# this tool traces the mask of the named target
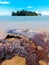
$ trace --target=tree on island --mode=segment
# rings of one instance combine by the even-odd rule
[[[39,14],[35,12],[30,11],[20,10],[22,11],[12,12],[12,16],[36,16],[41,15],[39,12]]]

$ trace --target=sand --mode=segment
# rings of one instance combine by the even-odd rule
[[[2,65],[26,65],[25,62],[25,58],[19,57],[20,56],[16,56],[12,58],[13,59],[3,61]]]
[[[1,32],[0,30],[0,39],[4,39],[7,35],[6,31],[2,30]]]

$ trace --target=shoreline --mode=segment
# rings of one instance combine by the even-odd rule
[[[49,30],[39,29],[38,30],[32,30],[32,29],[5,29],[5,30],[0,30],[0,39],[4,39],[7,35],[11,33],[12,34],[11,32],[13,32],[13,33],[26,33],[30,35],[30,34],[33,34],[33,33],[46,33],[46,34],[49,34]],[[8,31],[11,31],[11,32]],[[8,33],[9,32],[9,33]]]

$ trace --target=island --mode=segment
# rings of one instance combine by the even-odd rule
[[[41,13],[38,13],[30,11],[20,10],[22,11],[12,12],[12,16],[41,16]]]

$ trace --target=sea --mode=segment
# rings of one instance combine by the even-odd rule
[[[13,29],[25,29],[38,30],[49,30],[49,16],[0,16],[0,30],[4,30]]]

